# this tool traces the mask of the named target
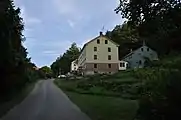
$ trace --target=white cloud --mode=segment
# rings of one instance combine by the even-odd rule
[[[43,52],[42,51],[43,55],[48,56],[59,56],[61,54],[57,51],[49,50],[44,51]]]
[[[48,50],[47,51],[43,51],[43,54],[54,54],[55,52],[56,51]]]
[[[33,18],[28,18],[27,23],[28,24],[37,24],[41,23],[41,20],[37,18],[35,18],[31,17]]]
[[[53,3],[57,9],[60,14],[65,14],[63,15],[70,14],[71,15],[75,13],[77,10],[76,5],[75,7],[76,0],[53,0],[54,3]]]
[[[57,10],[61,17],[62,17],[65,19],[69,20],[69,24],[71,26],[73,26],[70,21],[73,21],[73,23],[78,25],[78,24],[82,25],[84,24],[88,24],[92,21],[96,22],[99,20],[103,21],[102,22],[102,26],[104,25],[109,27],[110,25],[107,24],[112,24],[114,21],[118,21],[114,19],[122,19],[121,18],[119,14],[119,18],[117,17],[115,11],[114,13],[114,9],[119,5],[119,0],[109,0],[105,2],[104,0],[98,0],[100,1],[94,0],[89,1],[81,0],[52,0],[54,7]],[[118,23],[116,22],[118,25],[119,21]],[[109,23],[108,22],[109,20]]]
[[[79,21],[85,18],[84,10],[81,9],[81,5],[78,3],[81,3],[82,0],[81,1],[73,0],[52,0],[54,8],[57,10],[60,15],[67,19],[72,20],[75,22]]]
[[[42,55],[45,56],[50,56],[57,57],[66,52],[66,51],[70,46],[72,43],[71,41],[65,40],[64,42],[60,41],[53,41],[55,42],[51,41],[47,41],[45,44],[41,44],[37,45],[39,47],[44,49],[46,49],[42,51]]]
[[[69,20],[67,21],[70,27],[74,28],[75,24],[72,20]]]

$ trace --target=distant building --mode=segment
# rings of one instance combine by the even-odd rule
[[[100,35],[97,37],[91,40],[84,45],[81,51],[81,53],[78,59],[78,66],[79,66],[78,70],[82,72],[82,74],[87,75],[91,75],[95,73],[100,73],[98,74],[107,73],[114,73],[118,71],[119,69],[119,65],[120,63],[118,55],[118,49],[119,45],[108,38],[101,32],[100,31]]]
[[[147,59],[151,60],[149,61],[158,60],[158,56],[156,51],[153,50],[147,46],[146,45],[144,41],[143,44],[140,48],[139,48],[133,51],[131,50],[132,51],[121,60],[126,61],[128,62],[128,66],[131,68],[143,68],[145,65],[146,59]]]
[[[78,60],[77,59],[71,62],[71,70],[69,71],[73,72],[76,72],[78,69]]]

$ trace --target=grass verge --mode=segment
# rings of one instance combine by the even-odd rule
[[[81,110],[85,113],[93,120],[132,120],[134,117],[138,108],[138,105],[136,100],[126,100],[121,98],[113,97],[98,96],[81,94],[76,93],[72,92],[65,91],[65,92],[72,101],[77,105],[78,105]]]
[[[34,87],[35,83],[30,83],[32,84],[28,84],[20,93],[18,93],[15,95],[14,96],[11,100],[6,102],[0,103],[0,118],[4,115],[12,108],[16,105],[20,103],[20,102],[24,100],[24,97],[25,99],[27,95],[31,92]]]
[[[68,96],[71,100],[73,102],[85,113],[93,120],[132,120],[137,112],[138,106],[137,100],[125,99],[123,99],[120,95],[115,92],[108,90],[102,88],[97,86],[96,87],[92,87],[88,90],[85,90],[77,88],[77,84],[78,84],[83,81],[87,82],[83,79],[84,80],[69,80],[62,80],[58,79],[54,81],[56,85],[64,91]],[[93,81],[89,83],[91,84]]]

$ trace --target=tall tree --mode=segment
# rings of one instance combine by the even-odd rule
[[[24,30],[24,26],[22,20],[22,18],[18,15],[20,14],[20,10],[18,7],[16,10],[12,0],[1,0],[0,3],[0,38],[1,42],[0,47],[0,57],[1,55],[0,62],[1,79],[0,82],[0,90],[2,95],[7,95],[10,91],[14,91],[16,89],[21,89],[23,85],[25,85],[29,78],[29,74],[31,69],[28,68],[32,67],[30,65],[30,60],[27,56],[27,50],[23,47],[22,42],[24,38],[23,34],[22,36],[22,31]]]
[[[53,73],[52,72],[52,71],[48,66],[44,66],[40,68],[39,71],[41,75],[42,78],[51,78]]]
[[[120,6],[116,10],[116,12],[121,12],[124,18],[127,18],[129,24],[139,30],[138,31],[140,36],[147,39],[147,43],[148,42],[162,55],[168,54],[173,51],[181,51],[181,34],[179,33],[181,30],[181,15],[181,0],[129,0],[131,1],[124,0],[120,0]],[[137,117],[141,120],[164,120],[181,119],[180,113],[181,109],[181,105],[180,102],[181,98],[180,79],[181,81],[180,73],[179,62],[170,62],[176,65],[171,66],[169,70],[165,69],[154,69],[155,73],[146,79],[146,82],[141,89],[143,90],[139,92],[143,94],[142,95],[140,101],[138,113]],[[174,66],[177,66],[177,69],[173,72]]]
[[[111,31],[107,31],[106,36],[110,38],[112,40],[120,45],[119,50],[119,57],[120,59],[124,56],[129,53],[131,49],[135,49],[139,47],[142,43],[141,39],[139,39],[139,37],[138,33],[135,28],[134,30],[132,27],[128,26],[127,22],[125,22],[121,25],[116,25],[114,29]]]
[[[120,6],[116,9],[116,13],[121,12],[123,18],[129,19],[128,20],[128,24],[138,29],[140,37],[147,39],[148,43],[152,46],[161,54],[166,54],[173,50],[181,50],[180,46],[181,44],[181,35],[178,33],[181,29],[181,23],[178,21],[181,21],[181,1],[179,0],[129,0],[131,1],[125,0],[120,0]]]
[[[69,72],[70,70],[71,62],[76,59],[77,59],[80,53],[80,49],[77,47],[76,43],[72,43],[71,47],[67,50],[66,51],[62,56],[58,57],[56,61],[52,63],[54,64],[51,65],[51,68],[53,72],[54,75],[57,76],[61,73],[61,74],[65,74]]]

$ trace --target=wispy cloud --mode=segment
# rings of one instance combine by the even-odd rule
[[[73,13],[77,13],[78,11],[77,7],[76,6],[76,2],[78,1],[74,0],[53,0],[53,2],[59,13],[63,15],[69,15],[67,14],[72,15],[76,15]]]
[[[29,16],[24,6],[22,6],[21,9],[21,17],[23,18],[25,25],[29,26],[32,25],[41,23],[41,20],[40,19],[35,17]]]
[[[29,17],[27,20],[27,24],[40,24],[42,21],[39,19],[34,17],[33,19],[33,17]]]
[[[47,50],[45,51],[43,51],[42,54],[46,56],[59,56],[61,54],[57,51]]]
[[[75,24],[72,20],[69,20],[67,21],[70,27],[74,28]]]
[[[100,1],[94,0],[89,1],[81,0],[52,0],[52,1],[54,4],[54,6],[60,15],[62,17],[63,17],[67,19],[70,26],[72,27],[76,24],[82,27],[85,25],[91,24],[94,23],[101,23],[98,25],[103,26],[105,26],[105,29],[107,26],[107,29],[114,26],[120,21],[121,24],[121,17],[117,17],[116,12],[115,14],[114,10],[119,4],[119,0],[106,0],[108,1],[102,0],[98,0]],[[111,8],[113,9],[110,9]]]

